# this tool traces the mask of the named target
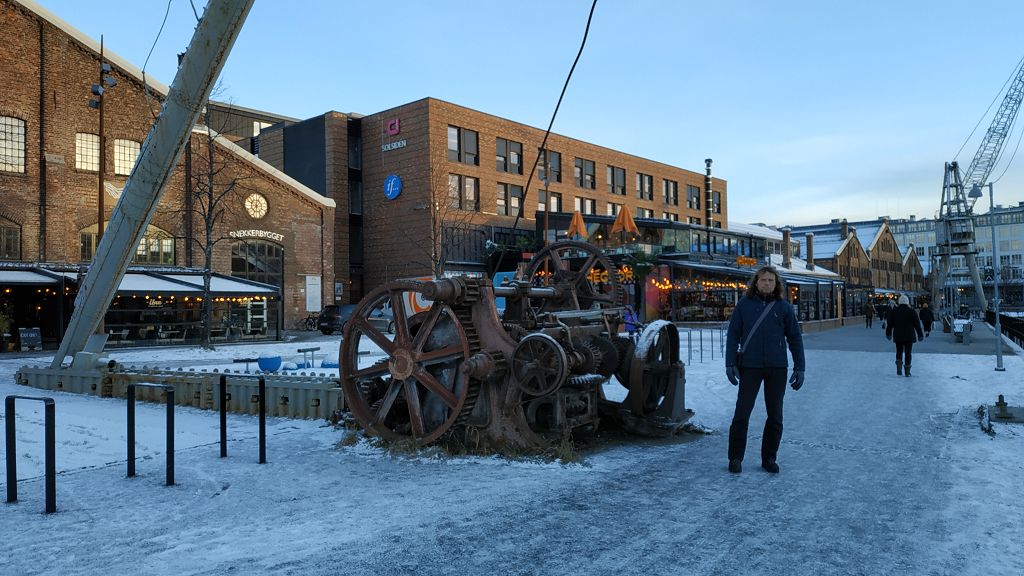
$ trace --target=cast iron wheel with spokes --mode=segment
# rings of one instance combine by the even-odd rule
[[[429,444],[442,436],[455,422],[466,400],[467,382],[458,366],[470,356],[469,341],[453,310],[443,302],[434,302],[428,311],[415,316],[415,321],[405,313],[406,293],[422,293],[423,283],[412,280],[397,280],[376,288],[361,301],[346,324],[339,354],[341,382],[347,404],[364,429],[389,440],[410,440],[419,445]],[[394,335],[390,337],[368,321],[370,316],[388,302],[394,315]],[[360,367],[359,351],[364,337],[382,350],[387,357]]]
[[[584,242],[574,241],[560,241],[549,245],[537,252],[527,267],[527,278],[536,286],[554,286],[567,281],[572,288],[571,292],[558,299],[531,299],[531,305],[540,312],[559,310],[587,310],[594,307],[603,308],[622,306],[623,293],[618,276],[618,271],[609,258],[597,247]],[[607,272],[607,281],[593,281],[592,272],[602,276]]]

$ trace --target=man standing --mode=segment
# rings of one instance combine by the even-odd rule
[[[747,290],[733,312],[727,333],[726,372],[730,382],[739,387],[733,420],[730,428],[728,454],[730,473],[740,473],[746,447],[749,419],[762,382],[767,415],[762,440],[761,452],[762,468],[771,473],[779,473],[779,467],[776,461],[783,430],[783,408],[788,360],[786,353],[787,344],[793,359],[794,369],[789,382],[794,390],[799,390],[804,383],[805,360],[800,328],[791,305],[783,297],[783,287],[777,271],[773,267],[767,266],[758,270],[751,279]]]
[[[873,323],[873,319],[875,312],[875,310],[869,299],[864,304],[862,310],[865,317],[866,328],[871,328]]]

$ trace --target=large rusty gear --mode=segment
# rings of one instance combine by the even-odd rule
[[[623,306],[624,294],[617,269],[608,257],[598,248],[588,243],[575,241],[560,241],[550,244],[537,253],[527,266],[526,276],[534,286],[565,287],[566,291],[557,299],[531,299],[531,307],[540,312],[616,307]],[[602,280],[594,282],[594,276],[601,276]],[[602,279],[607,272],[607,280]]]

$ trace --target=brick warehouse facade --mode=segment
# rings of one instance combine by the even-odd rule
[[[392,278],[431,275],[429,251],[434,235],[430,207],[446,200],[452,177],[464,194],[467,179],[474,183],[477,202],[468,209],[448,212],[468,233],[458,256],[446,267],[448,271],[481,272],[486,269],[480,256],[485,242],[511,239],[516,210],[513,199],[502,197],[517,189],[528,193],[517,229],[533,237],[536,229],[540,196],[544,188],[541,166],[525,191],[532,167],[540,154],[545,131],[430,97],[366,116],[330,113],[290,125],[283,123],[260,132],[261,158],[338,203],[334,263],[344,302],[357,301],[366,291]],[[708,217],[703,174],[655,162],[552,133],[546,144],[561,170],[552,169],[548,188],[552,198],[560,200],[553,212],[572,213],[578,206],[584,214],[609,215],[611,203],[640,217],[674,219],[682,223],[705,225]],[[727,182],[713,177],[714,204],[711,215],[714,228],[727,228]],[[474,151],[448,150],[453,130],[459,138],[477,142]],[[386,179],[391,175],[401,178],[402,192],[395,198],[385,194]],[[574,171],[578,159],[583,164],[583,185],[577,182]],[[675,191],[666,196],[666,186]]]
[[[91,261],[97,224],[98,162],[89,155],[91,137],[98,142],[98,114],[88,106],[91,86],[99,80],[99,46],[35,4],[0,0],[0,23],[6,40],[0,46],[0,179],[0,224],[4,229],[6,265],[77,266]],[[273,313],[285,327],[307,314],[307,288],[319,291],[310,301],[332,301],[335,204],[226,140],[214,140],[218,187],[233,182],[238,190],[224,199],[212,237],[224,240],[214,245],[212,270],[229,276],[248,257],[238,244],[265,245],[282,256],[279,265],[280,308]],[[104,94],[105,188],[105,220],[109,219],[129,172],[139,145],[145,140],[167,88],[150,80],[148,91],[143,85],[139,71],[115,55],[106,53],[116,84]],[[200,180],[201,173],[187,178],[186,154],[182,155],[146,234],[157,241],[153,259],[141,263],[167,269],[203,266],[202,243],[204,229],[196,203],[187,204],[186,184]],[[210,141],[204,129],[192,132],[192,166],[201,166]],[[265,209],[247,211],[246,199],[258,194]]]

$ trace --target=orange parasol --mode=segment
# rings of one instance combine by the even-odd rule
[[[639,230],[633,218],[630,213],[628,208],[624,207],[620,209],[611,229],[611,233],[622,232],[630,233],[633,235],[639,235]]]
[[[572,218],[567,234],[569,236],[578,235],[583,238],[587,238],[588,234],[582,215],[579,211],[575,211]]]

